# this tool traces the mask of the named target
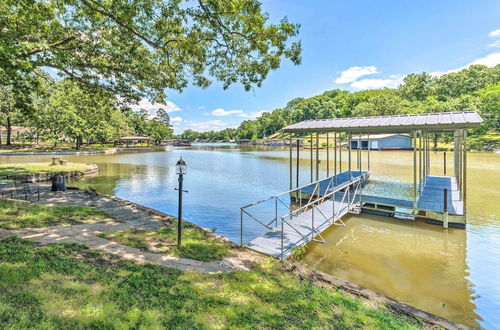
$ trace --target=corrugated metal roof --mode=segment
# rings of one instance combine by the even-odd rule
[[[467,128],[478,128],[483,120],[475,111],[467,111],[465,112],[448,112],[406,115],[380,116],[372,117],[336,118],[331,119],[313,120],[304,121],[288,126],[283,129],[284,132],[309,132],[313,131],[322,132],[332,131],[353,132],[409,132],[415,130],[449,130]]]

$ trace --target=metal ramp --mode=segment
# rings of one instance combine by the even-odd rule
[[[304,245],[313,240],[324,243],[321,233],[332,225],[344,225],[341,218],[351,211],[355,210],[359,201],[361,186],[368,178],[368,172],[347,173],[350,179],[345,180],[346,174],[345,172],[334,176],[308,184],[241,208],[241,245],[264,254],[283,259],[288,257],[299,247]],[[268,224],[251,212],[251,208],[263,203],[274,199],[276,204],[288,205],[282,200],[285,196],[289,199],[288,213],[282,216],[278,216],[278,207],[275,208],[275,216]],[[269,231],[245,244],[243,242],[243,222],[244,216],[258,222]],[[305,196],[309,199],[304,200]],[[337,178],[340,175],[342,179]]]

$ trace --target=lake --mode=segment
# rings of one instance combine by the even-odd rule
[[[468,224],[466,230],[448,229],[416,221],[403,220],[364,214],[348,216],[344,221],[347,226],[334,226],[323,234],[327,244],[311,243],[303,261],[315,269],[331,274],[449,319],[474,327],[494,328],[500,324],[500,169],[500,154],[470,152],[468,159]],[[99,175],[82,179],[74,184],[84,188],[90,186],[102,193],[111,194],[173,215],[177,215],[177,176],[175,172],[175,164],[181,155],[189,167],[183,186],[188,192],[184,197],[184,218],[239,242],[240,228],[240,207],[289,189],[288,149],[257,146],[239,146],[231,144],[195,144],[186,148],[166,147],[155,151],[140,153],[122,153],[110,155],[64,156],[68,161],[94,163],[99,166]],[[365,190],[382,192],[389,196],[407,195],[411,190],[413,153],[409,151],[371,151],[371,182]],[[1,163],[34,162],[39,161],[50,162],[50,156],[0,156]],[[264,228],[254,221],[246,220],[244,236],[246,241],[264,232]],[[307,183],[309,178],[309,152],[304,150],[301,154],[301,183]],[[433,153],[431,175],[442,175],[442,153]],[[326,177],[325,152],[321,150],[321,176]],[[450,156],[448,173],[452,173]],[[348,159],[345,150],[342,159]],[[342,169],[348,169],[345,161]]]

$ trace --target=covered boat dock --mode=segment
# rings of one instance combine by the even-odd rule
[[[464,228],[467,221],[467,129],[474,129],[480,126],[482,119],[475,111],[404,115],[326,119],[304,121],[285,127],[283,131],[289,140],[289,191],[268,198],[241,208],[241,244],[260,252],[277,257],[286,258],[311,240],[324,242],[320,234],[331,225],[343,225],[341,218],[348,213],[364,212],[389,216],[397,215],[412,219],[424,219],[430,223],[441,225],[445,228],[452,227]],[[370,142],[370,134],[410,134],[413,147],[413,185],[412,200],[369,195],[363,194],[363,186],[368,182],[371,172],[369,147],[364,160],[360,149],[352,150],[352,141],[363,136]],[[444,166],[442,176],[431,172],[431,160],[430,153],[431,135],[437,133],[453,134],[453,173],[446,173],[446,153],[444,153]],[[311,140],[310,155],[309,184],[299,186],[300,173],[299,158],[300,140],[306,137]],[[243,237],[245,219],[252,219],[267,228],[268,232],[245,243]],[[257,206],[273,199],[276,206],[271,222],[264,221],[251,210]],[[342,170],[342,141],[346,141],[348,151],[347,168]],[[326,137],[326,159],[320,161],[320,134]],[[326,178],[320,178],[319,165],[321,161],[326,161]],[[286,206],[285,214],[278,214],[278,204]]]

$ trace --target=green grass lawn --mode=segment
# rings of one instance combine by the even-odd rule
[[[72,225],[76,224],[105,223],[116,222],[110,215],[105,212],[88,207],[76,206],[45,206],[18,201],[0,199],[0,228],[8,229],[35,228],[68,224]]]
[[[91,164],[73,163],[68,163],[65,165],[52,165],[48,162],[49,163],[30,163],[8,164],[0,164],[0,177],[20,175],[43,172],[59,172],[78,171],[82,171],[82,172],[95,167],[96,166]]]
[[[274,328],[325,328],[346,329],[357,328],[380,329],[401,329],[422,328],[424,324],[415,319],[404,316],[383,306],[348,295],[326,284],[320,285],[281,270],[279,262],[267,258],[252,271],[237,271],[216,275],[192,273],[148,264],[140,265],[99,252],[92,251],[80,244],[54,244],[43,246],[13,237],[0,241],[0,322],[3,328],[25,329],[29,328],[116,329],[154,329],[159,328],[180,329],[231,328],[237,329]]]
[[[219,260],[228,255],[231,251],[230,246],[226,243],[212,237],[207,233],[188,223],[183,225],[182,245],[180,249],[177,248],[177,220],[167,227],[162,227],[157,230],[145,230],[131,229],[118,232],[111,232],[99,235],[101,237],[113,240],[119,243],[151,252],[160,253],[186,258],[203,261]]]

